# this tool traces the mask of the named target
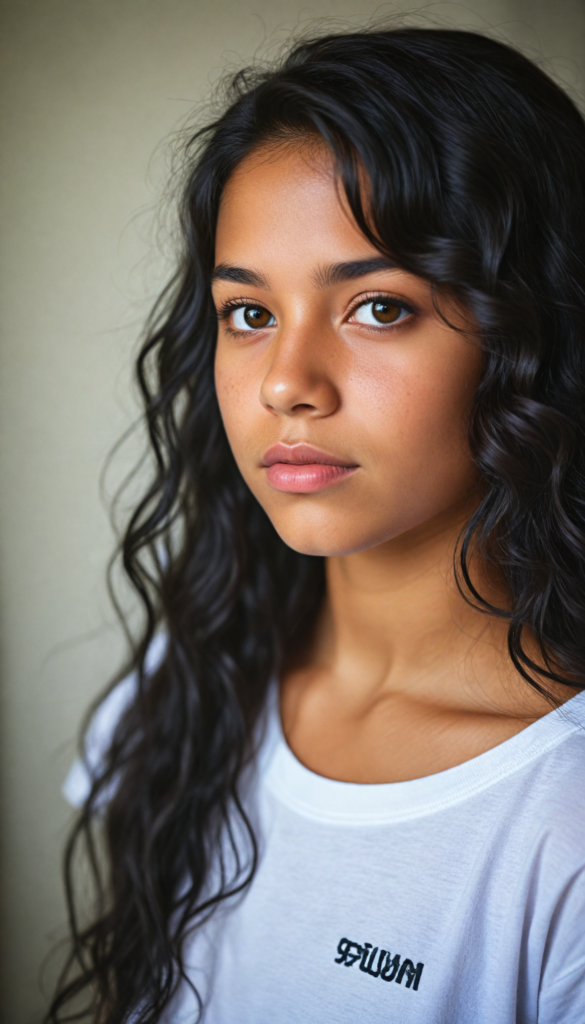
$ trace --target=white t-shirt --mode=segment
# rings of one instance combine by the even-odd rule
[[[282,734],[275,702],[260,756],[252,795],[260,837],[261,856],[257,873],[245,894],[224,908],[193,939],[187,957],[193,980],[206,1000],[204,1024],[530,1024],[585,1024],[585,696],[584,692],[504,743],[455,768],[413,781],[370,785],[336,782],[309,772],[292,754]],[[90,741],[94,763],[129,692],[128,683],[125,690],[112,694]],[[194,999],[186,986],[164,1020],[177,1024],[196,1020]],[[89,781],[78,763],[66,783],[66,794],[73,804],[83,799]]]

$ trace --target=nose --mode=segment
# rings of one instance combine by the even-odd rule
[[[326,417],[335,412],[340,403],[340,395],[334,379],[334,368],[335,356],[323,339],[318,339],[314,332],[301,329],[278,337],[271,348],[271,362],[262,382],[260,392],[260,401],[268,411],[285,416],[305,415],[314,418]]]

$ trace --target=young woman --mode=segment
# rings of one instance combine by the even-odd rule
[[[101,704],[86,739],[86,758],[67,783],[70,798],[84,804],[67,859],[74,950],[47,1019],[143,1024],[203,1020],[208,1024],[529,1024],[583,1024],[585,1010],[585,125],[573,102],[540,70],[518,53],[479,34],[402,30],[335,35],[300,45],[274,70],[237,75],[223,116],[192,139],[182,208],[183,252],[175,278],[158,306],[138,366],[156,472],[123,540],[124,564],[147,615],[128,678]],[[101,897],[89,925],[76,916],[71,869],[78,841],[87,839]]]

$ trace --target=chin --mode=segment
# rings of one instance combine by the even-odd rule
[[[369,533],[348,531],[346,522],[343,526],[333,523],[309,523],[299,524],[281,523],[277,518],[272,520],[274,528],[286,545],[299,553],[317,557],[338,557],[347,556],[374,547],[388,539],[387,532],[380,536],[376,530]]]
[[[313,538],[293,539],[281,533],[281,539],[293,550],[301,554],[325,558],[345,555],[351,553],[343,547],[338,548],[326,543],[322,538]]]

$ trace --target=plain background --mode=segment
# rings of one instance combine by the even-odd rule
[[[259,53],[276,50],[291,30],[304,31],[314,18],[328,18],[341,27],[416,9],[425,24],[466,26],[493,31],[545,62],[546,68],[578,95],[585,87],[585,0],[469,0],[464,4],[379,4],[363,0],[81,0],[0,0],[2,103],[1,379],[0,392],[2,494],[0,516],[1,578],[2,948],[3,1022],[21,1024],[39,1020],[46,1001],[41,992],[41,963],[65,930],[59,860],[71,814],[60,794],[82,713],[120,663],[124,649],[105,589],[105,566],[114,542],[99,478],[109,449],[138,413],[131,369],[143,319],[169,267],[160,254],[159,208],[168,168],[168,141],[227,68],[240,66]],[[132,442],[114,464],[113,481],[129,466],[137,446]]]

